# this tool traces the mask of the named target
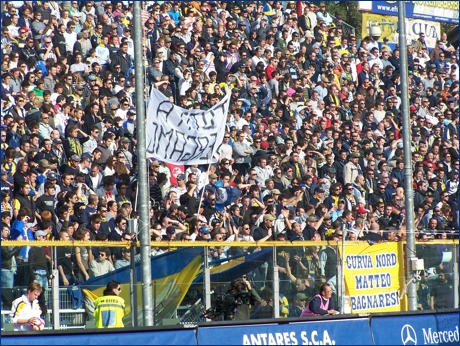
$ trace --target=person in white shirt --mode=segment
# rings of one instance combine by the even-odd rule
[[[224,135],[223,141],[218,150],[219,158],[220,160],[225,159],[230,161],[232,158],[233,151],[232,146],[229,145],[230,134],[227,131]]]
[[[256,67],[259,62],[263,62],[264,64],[264,69],[266,68],[266,64],[262,56],[263,51],[261,47],[256,47],[255,50],[255,54],[252,59],[252,68],[254,71]]]
[[[75,63],[70,66],[70,72],[74,73],[77,72],[81,72],[85,74],[87,74],[89,71],[88,66],[84,63],[82,61],[82,54],[78,52],[75,55]]]
[[[249,242],[253,242],[254,238],[250,235],[251,231],[251,227],[248,223],[244,223],[241,228],[235,227],[233,228],[234,232],[234,234],[233,234],[226,239],[227,242],[242,242],[240,241]],[[226,251],[231,247],[229,246],[224,250]]]
[[[191,72],[188,70],[186,70],[183,75],[184,76],[179,79],[179,95],[183,96],[190,87],[191,87],[192,83]]]
[[[273,176],[273,170],[271,166],[267,165],[267,159],[264,157],[260,157],[258,161],[258,165],[253,168],[256,171],[257,175],[257,180],[261,182],[261,186],[265,188],[265,182]]]
[[[74,45],[77,40],[77,34],[74,29],[75,29],[75,25],[73,21],[71,19],[67,24],[67,30],[63,35],[66,41],[66,48],[67,52],[73,52],[73,47]]]
[[[180,200],[180,198],[183,194],[187,192],[185,185],[185,181],[186,177],[185,174],[178,174],[176,178],[177,180],[178,185],[170,189],[170,192],[176,192],[177,196],[177,200]]]
[[[99,251],[99,255],[97,259],[92,260],[90,263],[89,269],[89,273],[91,278],[103,275],[112,271],[114,271],[114,268],[112,264],[108,259],[110,255],[110,251],[109,248],[105,247],[100,247]]]
[[[123,37],[120,39],[126,38],[126,42],[128,43],[128,50],[127,52],[129,56],[133,59],[134,59],[134,45],[132,37],[131,39],[131,34],[130,29],[125,27],[123,30]]]
[[[103,66],[108,64],[110,59],[110,52],[108,48],[107,49],[108,42],[108,38],[107,36],[103,36],[101,40],[102,40],[101,44],[100,44],[95,48],[97,59],[98,57],[98,62]]]
[[[371,58],[368,62],[369,66],[371,67],[375,64],[377,64],[379,66],[379,70],[382,71],[384,67],[382,62],[379,56],[379,49],[375,47],[373,48],[372,48],[370,52],[371,54]]]
[[[85,153],[90,153],[90,155],[93,151],[98,145],[96,138],[98,137],[99,133],[99,129],[98,127],[93,125],[90,129],[90,134],[83,144],[82,145],[82,152]]]

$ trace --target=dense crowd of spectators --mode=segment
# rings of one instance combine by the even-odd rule
[[[349,240],[390,241],[405,240],[405,197],[413,193],[418,239],[458,238],[458,178],[459,174],[458,139],[458,52],[448,41],[444,32],[433,47],[428,47],[422,32],[418,40],[404,47],[378,43],[369,36],[360,40],[343,25],[341,16],[331,17],[324,3],[291,2],[165,2],[160,5],[151,1],[142,3],[142,29],[132,28],[133,2],[2,1],[2,118],[1,139],[2,239],[23,239],[130,240],[136,234],[127,228],[128,220],[137,218],[136,205],[137,178],[136,133],[136,113],[134,87],[135,76],[133,34],[142,34],[146,97],[152,87],[183,108],[208,110],[228,93],[232,93],[224,140],[219,148],[220,162],[205,167],[187,166],[177,176],[165,162],[149,161],[152,240],[219,240],[238,241],[339,240],[344,233]],[[129,264],[130,251],[80,246],[74,249],[61,247],[58,254],[61,285],[69,285]],[[46,290],[49,272],[43,262],[48,250],[2,247],[2,287],[25,286],[35,277]],[[413,191],[404,191],[403,145],[401,132],[403,116],[410,117]],[[410,114],[401,113],[400,54],[408,55]],[[321,258],[317,273],[330,280],[335,264],[327,259],[336,256],[326,248],[319,253],[299,254]],[[210,259],[223,259],[248,252],[248,247],[210,248]],[[222,191],[230,187],[239,191],[236,198],[222,208]],[[282,268],[295,283],[295,273],[287,273],[289,261]],[[154,248],[152,254],[161,254],[166,249]]]

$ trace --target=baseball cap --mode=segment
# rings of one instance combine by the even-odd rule
[[[185,180],[186,176],[185,178],[185,174],[178,174],[176,178],[178,180]]]
[[[359,213],[367,213],[370,211],[362,207],[360,207],[356,210],[358,214]]]
[[[53,143],[56,144],[62,144],[63,143],[61,139],[57,138],[55,139],[53,139]]]
[[[97,80],[97,77],[94,75],[92,74],[88,76],[88,80],[95,81]]]
[[[129,143],[130,141],[127,137],[123,137],[120,141],[122,143]]]
[[[318,187],[315,188],[314,192],[323,193],[325,192],[322,188],[318,186]]]
[[[272,195],[280,195],[281,194],[279,190],[277,189],[273,189],[272,191]]]
[[[47,233],[45,233],[45,232],[41,230],[37,230],[34,234],[35,237],[40,236],[46,237]]]
[[[209,234],[211,233],[209,229],[205,226],[201,226],[203,227],[200,227],[199,232],[205,234]]]
[[[39,162],[40,165],[45,168],[49,168],[50,166],[48,160],[45,159],[41,159]]]
[[[269,214],[265,214],[263,218],[264,221],[267,220],[275,221],[276,219],[273,215]]]
[[[150,165],[154,167],[156,167],[160,166],[159,162],[157,161],[153,161]]]
[[[81,158],[77,155],[75,154],[71,156],[70,159],[72,161],[80,162],[81,160]]]
[[[173,234],[177,231],[176,230],[174,227],[170,226],[166,228],[166,233]]]
[[[303,293],[297,293],[295,296],[295,300],[299,300],[302,301],[307,299],[307,296]]]
[[[310,216],[307,218],[307,222],[316,222],[317,220],[316,216],[312,216],[314,215]]]
[[[47,179],[50,180],[57,180],[57,175],[54,173],[48,173],[47,175]]]
[[[189,209],[186,207],[188,206],[182,205],[178,207],[178,210],[183,212],[188,215],[189,213]]]

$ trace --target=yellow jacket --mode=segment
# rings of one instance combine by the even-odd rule
[[[94,301],[95,308],[94,315],[96,322],[95,324],[96,328],[115,328],[124,327],[123,320],[125,313],[125,304],[124,299],[118,296],[112,295],[107,296],[103,296],[99,298]]]

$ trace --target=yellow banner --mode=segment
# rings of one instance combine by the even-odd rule
[[[404,284],[404,274],[403,272],[404,260],[402,252],[402,247],[397,243],[370,244],[361,244],[354,246],[347,246],[345,250],[344,267],[344,272],[346,291],[351,300],[352,313],[356,314],[361,313],[391,312],[404,310],[404,305],[400,299],[400,294]]]
[[[369,36],[369,28],[371,24],[378,23],[385,23],[383,22],[397,23],[398,21],[397,17],[391,16],[387,16],[370,13],[362,13],[362,38]],[[382,33],[381,37],[377,41],[382,43],[384,38],[388,38],[392,42],[395,34],[396,34],[394,26],[391,24],[380,24],[380,28]]]
[[[411,44],[417,40],[421,32],[425,33],[425,40],[428,47],[432,48],[436,46],[436,41],[441,37],[441,28],[439,22],[430,21],[417,18],[406,18],[405,23],[407,43]],[[362,13],[362,38],[369,36],[369,27],[378,24],[381,30],[381,37],[377,40],[382,43],[385,38],[388,38],[390,43],[399,43],[399,35],[396,31],[397,28],[391,23],[398,23],[398,18],[394,16],[388,16],[370,13]]]

